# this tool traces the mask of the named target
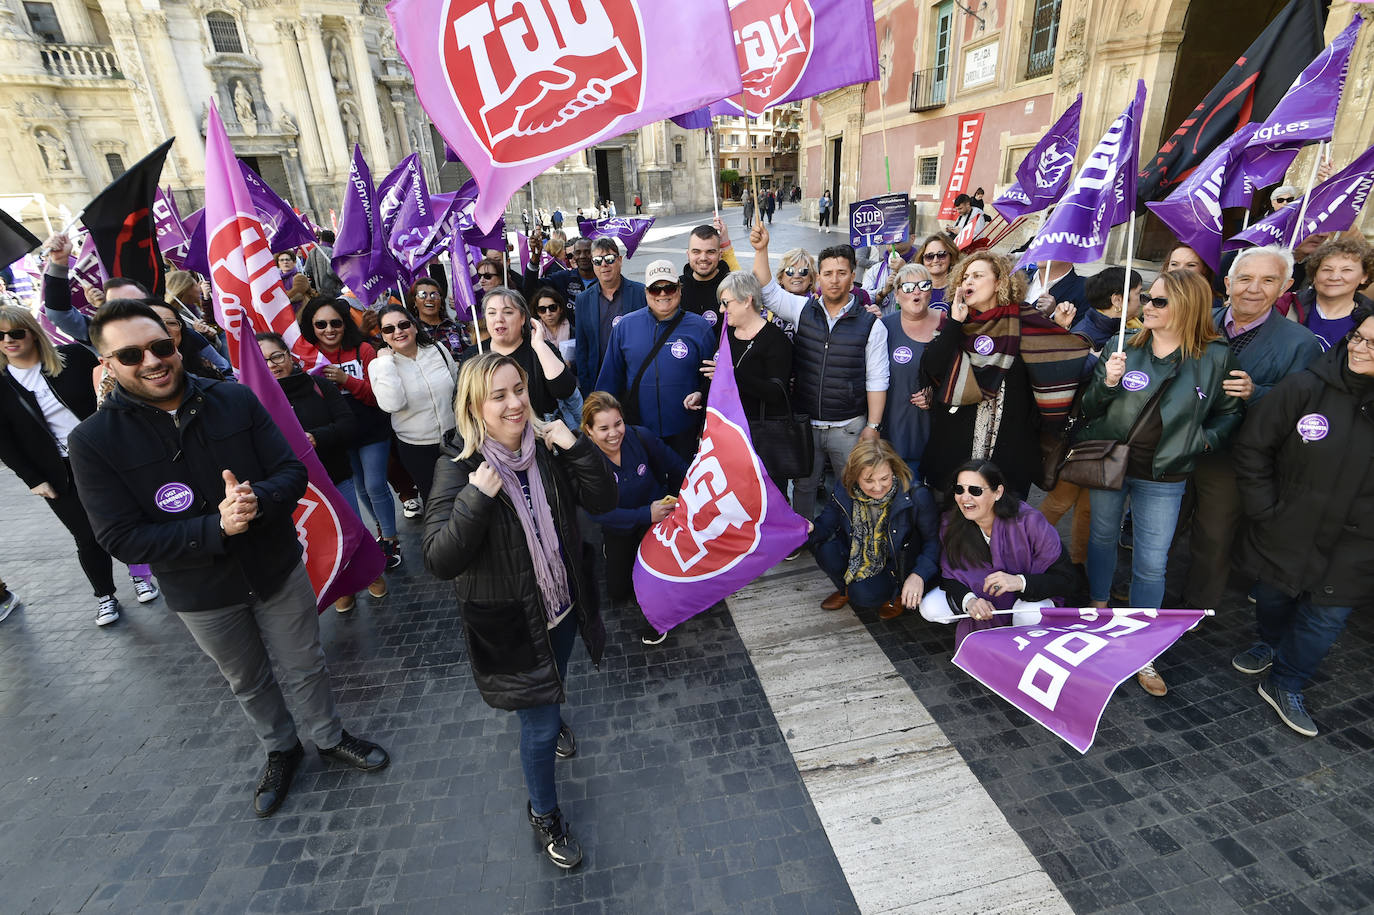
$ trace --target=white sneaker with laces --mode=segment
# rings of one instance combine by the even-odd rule
[[[99,627],[107,626],[117,621],[120,617],[120,605],[115,595],[111,594],[99,598],[96,622]]]
[[[136,594],[139,603],[148,603],[157,599],[160,595],[160,589],[150,580],[132,576],[132,580]]]
[[[404,517],[408,519],[412,519],[420,516],[423,510],[422,501],[418,498],[404,500],[402,503]]]

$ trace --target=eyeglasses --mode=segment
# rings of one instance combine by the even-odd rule
[[[783,272],[787,277],[806,277],[810,275],[811,271],[809,267],[800,267],[796,268],[785,268]]]
[[[400,331],[405,331],[409,330],[413,327],[413,323],[409,320],[401,320],[393,325],[385,326],[380,326],[380,331],[383,336],[387,336]]]
[[[953,486],[953,493],[960,496],[966,492],[975,497],[980,497],[985,493],[986,488],[979,485],[970,485],[966,487],[960,483]]]
[[[934,286],[930,280],[924,281],[914,281],[904,282],[898,285],[899,291],[906,294],[910,294],[916,291],[928,291]]]
[[[25,339],[28,333],[27,329],[23,328],[19,328],[8,331],[0,330],[0,341],[7,337],[15,341],[19,341]]]
[[[600,266],[613,264],[619,259],[619,255],[607,255],[592,256],[591,260],[594,266]]]
[[[344,325],[344,320],[335,318],[337,319],[322,320],[324,319],[313,321],[313,325],[317,330],[332,329],[341,329]]]
[[[150,352],[159,359],[166,359],[172,356],[176,351],[176,345],[169,336],[153,341],[145,346],[134,346],[124,347],[107,354],[105,358],[111,358],[117,360],[121,365],[131,367],[140,365],[144,360],[145,351]]]
[[[950,257],[949,252],[945,251],[924,253],[921,258],[925,261],[947,259]]]
[[[269,363],[276,365],[282,365],[289,361],[290,354],[282,350],[278,350],[265,357]]]
[[[1298,199],[1294,196],[1280,196],[1272,199],[1273,204],[1288,204]]]
[[[429,291],[418,291],[414,294],[416,299],[439,299],[442,297],[440,292],[436,290]]]
[[[677,293],[680,287],[678,283],[662,283],[653,285],[648,288],[648,293],[657,296],[665,296]]]
[[[1358,345],[1369,351],[1374,352],[1374,339],[1368,338],[1363,336],[1356,330],[1351,330],[1345,338],[1348,346],[1353,346]]]
[[[478,275],[479,279],[488,280],[496,279],[499,275],[499,274],[492,272],[480,272],[479,270]]]
[[[1158,309],[1166,308],[1169,304],[1169,300],[1164,297],[1157,297],[1142,295],[1142,304],[1149,304]]]
[[[536,306],[536,311],[541,314],[554,313],[558,311],[560,307],[557,303],[553,303],[546,305],[540,305]]]

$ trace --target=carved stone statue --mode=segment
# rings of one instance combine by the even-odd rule
[[[50,131],[45,129],[40,129],[35,134],[35,138],[48,171],[71,171],[69,154],[62,140]]]
[[[298,124],[293,116],[284,109],[278,115],[277,122],[278,132],[284,136],[295,136],[299,134]]]
[[[254,135],[257,130],[257,120],[255,106],[253,97],[243,80],[236,80],[232,95],[233,104],[236,116],[240,126],[245,134]]]
[[[349,73],[345,56],[340,43],[337,37],[331,37],[328,58],[328,66],[330,74],[339,89],[349,89]]]
[[[357,114],[351,105],[345,104],[341,109],[341,117],[347,142],[350,148],[359,142],[361,127]]]

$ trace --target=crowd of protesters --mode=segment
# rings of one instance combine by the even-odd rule
[[[613,607],[632,607],[634,551],[648,530],[670,513],[695,452],[718,360],[728,357],[764,469],[812,529],[805,548],[835,588],[819,605],[956,624],[955,641],[982,627],[1036,623],[1041,608],[1084,599],[1098,606],[1215,608],[1234,568],[1255,602],[1257,639],[1232,660],[1293,731],[1318,733],[1301,693],[1353,610],[1374,595],[1374,315],[1363,291],[1374,277],[1374,252],[1357,238],[1315,239],[1298,251],[1262,246],[1227,259],[1219,284],[1192,248],[1176,246],[1151,281],[1112,265],[1083,277],[1067,262],[1041,263],[1023,271],[990,250],[963,255],[951,234],[984,217],[980,197],[961,200],[959,226],[881,251],[863,276],[848,244],[770,255],[771,194],[748,224],[752,263],[742,266],[721,220],[691,230],[683,264],[660,258],[632,268],[615,239],[562,238],[560,214],[537,213],[528,264],[499,249],[485,252],[472,277],[426,276],[368,308],[346,294],[317,248],[277,259],[303,340],[324,357],[322,370],[306,374],[281,335],[258,333],[256,343],[331,478],[355,513],[373,527],[389,573],[404,566],[396,517],[423,518],[423,566],[455,586],[469,662],[484,701],[518,714],[528,817],[553,863],[573,868],[582,856],[558,805],[554,762],[578,751],[564,711],[567,667],[578,633],[595,662],[605,646],[597,566]],[[112,561],[128,561],[139,601],[165,599],[224,675],[268,754],[252,804],[265,817],[282,804],[303,750],[267,655],[272,655],[311,738],[325,757],[371,772],[388,764],[387,751],[344,730],[335,711],[313,602],[290,517],[306,474],[263,408],[236,379],[207,285],[191,273],[169,273],[162,302],[130,280],[111,280],[93,317],[73,306],[67,270],[72,244],[60,234],[49,240],[40,309],[0,305],[0,457],[70,530],[103,627],[119,619]],[[1059,479],[1053,455],[1086,441],[1126,446],[1120,485],[1090,486]],[[762,431],[799,414],[811,443],[808,473]],[[475,314],[460,321],[452,283],[472,283]],[[1158,662],[1136,675],[1152,696],[1168,691]],[[52,345],[38,316],[78,342]],[[389,594],[384,574],[366,588],[375,603]],[[645,645],[668,636],[636,618]],[[18,603],[0,583],[0,620]],[[356,610],[357,594],[334,603],[339,614]],[[1072,512],[1067,547],[1054,525]]]

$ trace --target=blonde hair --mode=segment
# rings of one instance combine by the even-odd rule
[[[989,264],[997,278],[995,306],[1004,306],[1012,301],[1011,279],[1013,270],[1011,263],[1007,258],[988,251],[980,251],[961,260],[956,268],[951,270],[948,289],[956,290],[962,285],[965,274],[972,265],[981,262]]]
[[[846,492],[851,492],[858,482],[864,471],[886,464],[890,467],[894,476],[899,482],[903,491],[909,490],[914,477],[909,467],[896,452],[892,445],[885,440],[861,440],[853,448],[841,474],[841,483]]]
[[[194,274],[181,270],[172,270],[167,273],[164,280],[165,288],[165,301],[170,304],[174,303],[190,309],[193,302],[199,302],[198,282]]]
[[[11,330],[23,328],[34,337],[37,344],[42,370],[48,375],[54,377],[60,374],[65,365],[64,357],[56,348],[43,330],[33,313],[26,308],[9,305],[0,305],[0,323],[8,324]],[[0,370],[8,370],[9,360],[0,349]]]
[[[581,416],[581,422],[583,430],[590,430],[597,414],[613,410],[619,412],[623,419],[624,413],[621,403],[607,391],[593,391],[585,398]]]
[[[1179,335],[1181,355],[1185,358],[1199,358],[1209,342],[1220,339],[1212,319],[1213,292],[1210,284],[1202,275],[1186,270],[1179,269],[1162,273],[1158,279],[1165,285],[1165,296],[1168,301],[1168,327]],[[1127,345],[1139,347],[1147,345],[1153,336],[1147,327],[1127,341]]]
[[[485,422],[481,415],[484,403],[490,396],[493,385],[492,380],[496,371],[508,365],[517,369],[521,384],[528,385],[528,375],[518,362],[508,356],[488,351],[470,360],[462,367],[457,382],[454,405],[457,428],[464,444],[457,459],[464,459],[478,451],[487,437]],[[527,400],[526,417],[538,434],[545,424],[535,417]]]
[[[553,257],[561,259],[564,257],[566,246],[566,235],[560,230],[556,230],[550,237],[545,244],[544,249],[546,253]]]
[[[774,278],[781,284],[785,269],[802,263],[810,269],[809,283],[814,290],[817,271],[817,265],[811,254],[801,247],[790,249],[782,254]]]

